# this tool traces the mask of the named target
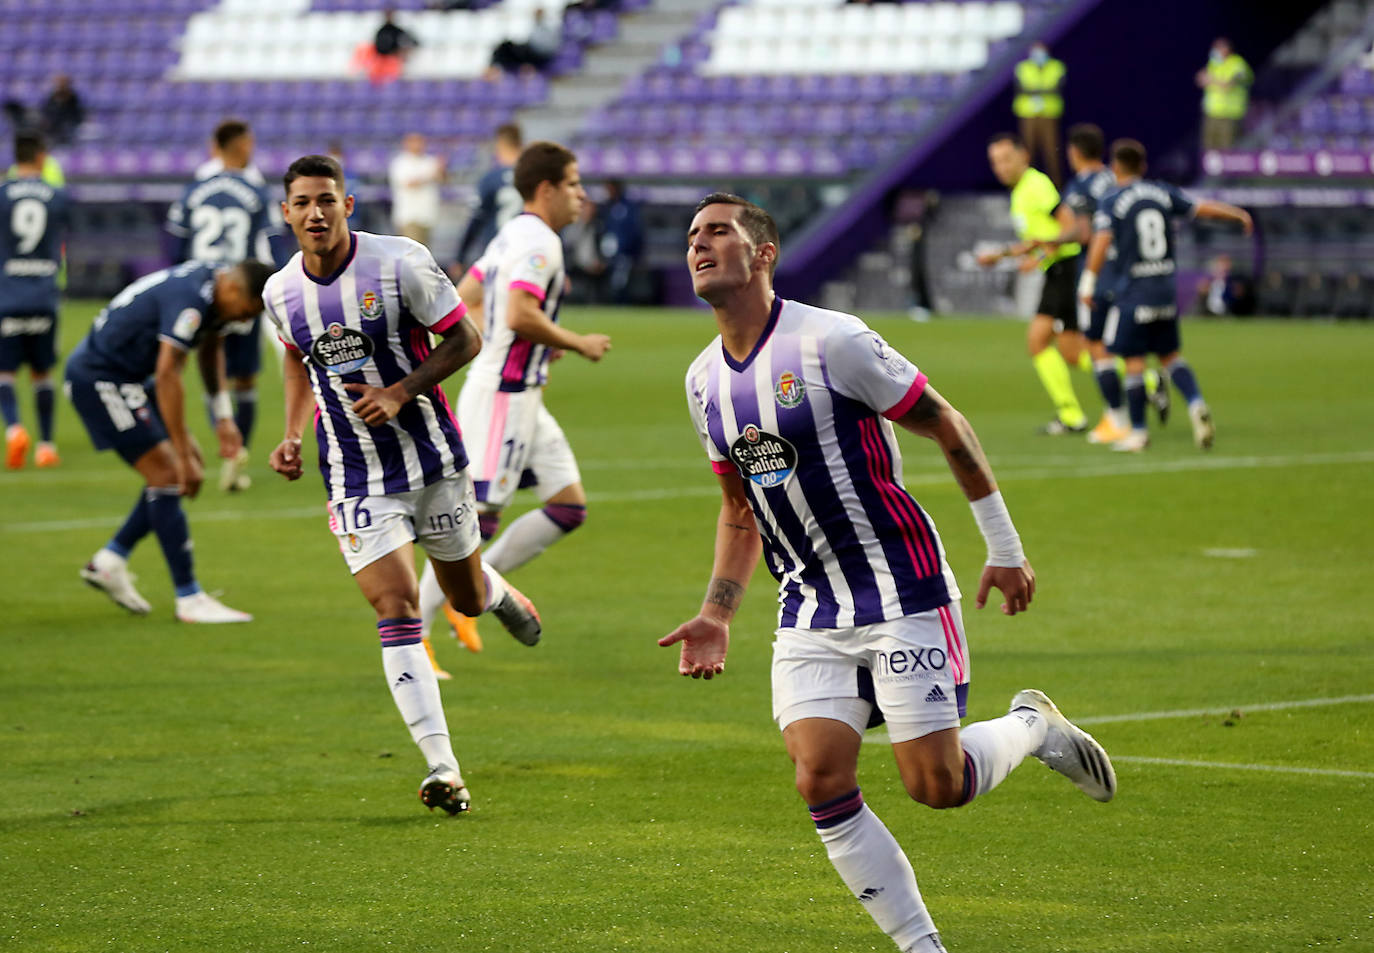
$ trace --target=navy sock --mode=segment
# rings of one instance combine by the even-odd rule
[[[1190,406],[1203,398],[1195,376],[1189,364],[1183,358],[1178,358],[1166,368],[1174,385],[1184,397]]]
[[[1123,398],[1121,380],[1114,361],[1109,360],[1094,363],[1094,375],[1101,394],[1107,406],[1113,410],[1121,410]]]
[[[1126,401],[1130,422],[1133,429],[1138,430],[1147,430],[1146,417],[1146,405],[1147,397],[1143,374],[1128,374],[1125,381]]]
[[[144,491],[140,491],[137,501],[119,530],[105,548],[127,559],[135,546],[152,528],[149,518],[147,500]]]
[[[159,541],[172,578],[177,596],[186,596],[201,591],[193,572],[192,548],[188,524],[181,503],[180,489],[173,487],[149,487],[146,491],[148,520]]]
[[[257,399],[256,390],[234,391],[235,407],[234,419],[242,437],[243,446],[248,447],[255,423]]]
[[[809,805],[809,812],[817,828],[823,830],[837,825],[855,816],[863,809],[864,803],[860,789],[856,787],[853,791],[817,805]]]
[[[55,409],[55,394],[53,385],[50,380],[45,380],[34,385],[34,391],[40,438],[41,442],[51,442],[53,438]]]
[[[0,416],[3,416],[6,428],[20,421],[15,391],[13,382],[8,381],[0,384]]]

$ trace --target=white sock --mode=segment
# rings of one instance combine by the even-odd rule
[[[942,943],[938,933],[932,933],[919,940],[913,945],[902,950],[902,953],[949,953]]]
[[[456,768],[458,763],[448,740],[449,734],[436,678],[423,645],[416,641],[403,644],[383,644],[382,649],[383,668],[394,701],[414,740],[420,747],[430,765],[449,764]],[[409,623],[408,629],[418,630],[418,620],[383,620],[382,626],[388,623]],[[383,629],[384,642],[388,637],[388,631]]]
[[[832,826],[818,827],[818,833],[826,847],[830,860],[844,882],[865,907],[877,924],[902,950],[921,949],[917,944],[924,938],[935,933],[935,927],[918,889],[913,869],[897,842],[882,822],[862,801],[857,789],[839,808],[859,806],[858,811],[836,824],[816,816],[827,804],[812,808],[813,819]]]
[[[1044,719],[1037,712],[1022,708],[996,719],[975,723],[960,731],[960,741],[973,774],[969,799],[989,792],[1008,776],[1018,764],[1043,744],[1046,730]]]
[[[483,607],[484,612],[489,611],[505,597],[507,590],[505,581],[499,572],[488,564],[485,558],[482,563],[482,567],[486,583],[486,597]]]
[[[431,562],[427,560],[419,582],[419,615],[421,622],[421,632],[424,637],[429,637],[431,624],[440,613],[442,606],[446,603],[446,598],[437,580],[437,575]]]
[[[529,511],[511,523],[485,551],[484,556],[488,563],[503,573],[511,571],[530,561],[571,531],[558,523],[549,513],[548,509],[564,509],[580,513],[586,512],[583,507],[547,507],[543,509]],[[579,520],[572,525],[574,529]]]

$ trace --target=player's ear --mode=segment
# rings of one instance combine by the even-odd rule
[[[777,260],[778,249],[777,245],[771,242],[763,242],[757,249],[755,255],[756,262],[761,265],[764,270],[771,270],[772,265]]]
[[[345,196],[344,206],[346,218],[352,216],[355,206],[355,196],[350,193]]]

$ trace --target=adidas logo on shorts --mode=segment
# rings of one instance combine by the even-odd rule
[[[925,701],[929,703],[940,703],[948,701],[946,694],[941,689],[939,685],[935,685],[925,697]]]

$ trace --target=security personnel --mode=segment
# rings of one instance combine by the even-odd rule
[[[1207,66],[1197,73],[1196,82],[1204,91],[1202,141],[1204,149],[1226,149],[1234,144],[1242,121],[1247,111],[1249,90],[1254,80],[1253,71],[1244,59],[1234,52],[1228,39],[1219,36],[1212,45]]]
[[[1062,183],[1058,153],[1059,123],[1064,106],[1061,90],[1067,71],[1063,62],[1050,56],[1047,46],[1041,41],[1031,46],[1028,58],[1018,63],[1015,69],[1017,92],[1013,102],[1013,111],[1019,120],[1021,136],[1030,151],[1031,161],[1048,174],[1057,187]]]

